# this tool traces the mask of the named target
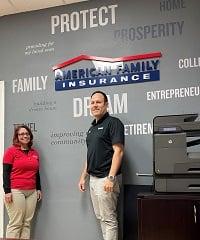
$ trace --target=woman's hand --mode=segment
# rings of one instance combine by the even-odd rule
[[[5,196],[5,202],[7,203],[11,203],[12,201],[12,193],[6,193]]]
[[[41,190],[37,190],[37,199],[39,202],[42,198],[42,194]]]

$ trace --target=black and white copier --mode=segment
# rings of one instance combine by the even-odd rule
[[[156,192],[200,192],[200,125],[200,121],[198,121],[198,114],[181,114],[183,115],[178,115],[158,116],[154,118],[153,123],[153,134],[154,176],[154,187]]]

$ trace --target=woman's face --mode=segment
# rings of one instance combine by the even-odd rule
[[[29,142],[30,142],[30,135],[28,131],[24,128],[20,128],[18,132],[18,140],[20,145],[26,147],[27,147]]]

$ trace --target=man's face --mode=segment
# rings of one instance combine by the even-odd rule
[[[107,111],[108,106],[108,102],[105,102],[104,97],[101,93],[97,93],[93,95],[90,102],[90,109],[92,114],[97,120],[101,118]]]

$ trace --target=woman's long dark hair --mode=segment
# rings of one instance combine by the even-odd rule
[[[30,136],[30,143],[29,141],[28,146],[30,149],[33,143],[33,135],[29,127],[25,125],[20,125],[16,127],[14,131],[13,140],[13,145],[16,146],[21,146],[18,139],[18,133],[21,128],[25,128],[28,132]]]

